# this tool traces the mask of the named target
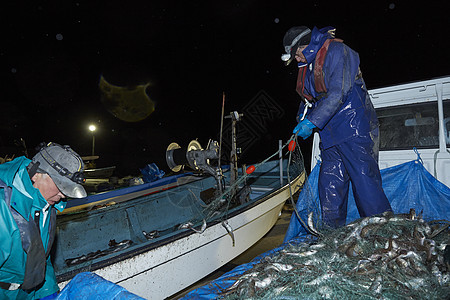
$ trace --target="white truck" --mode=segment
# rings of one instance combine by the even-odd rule
[[[380,169],[386,168],[417,159],[416,148],[427,171],[450,188],[450,76],[433,79],[369,90],[369,94],[377,113],[380,125],[380,142],[379,163]],[[313,143],[311,171],[316,164],[320,154],[319,145],[320,139],[318,133],[315,133]]]

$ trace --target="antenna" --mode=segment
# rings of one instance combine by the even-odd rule
[[[224,108],[225,98],[225,94],[223,91],[223,99],[222,103],[221,120],[220,131],[219,148],[219,153],[218,164],[218,168],[221,168],[221,158],[222,140],[223,127],[224,115]]]

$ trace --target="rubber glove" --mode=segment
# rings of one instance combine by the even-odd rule
[[[293,133],[296,134],[304,139],[308,138],[312,133],[313,129],[317,127],[309,121],[309,120],[305,118],[304,120],[297,124],[298,125],[294,128]]]

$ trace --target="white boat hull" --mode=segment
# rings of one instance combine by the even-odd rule
[[[268,199],[228,219],[228,224],[232,227],[234,238],[234,246],[233,239],[220,222],[206,228],[202,234],[194,233],[169,243],[105,267],[92,271],[100,276],[125,288],[131,292],[147,299],[163,299],[176,293],[193,284],[207,275],[216,270],[242,253],[258,241],[273,227],[279,216],[283,206],[290,194],[288,185],[270,195]],[[305,177],[300,177],[291,183],[292,195],[298,190]],[[70,281],[64,281],[58,285],[61,289]]]

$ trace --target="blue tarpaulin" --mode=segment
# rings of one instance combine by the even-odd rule
[[[162,178],[165,174],[165,172],[164,171],[159,169],[155,163],[149,163],[151,164],[147,164],[143,169],[140,169],[141,172],[143,176],[143,180],[146,184],[147,183],[153,182]]]
[[[424,219],[428,220],[435,219],[450,219],[450,189],[445,185],[434,178],[424,167],[419,159],[381,170],[383,188],[395,214],[408,213],[412,207],[418,213],[422,212]],[[312,206],[320,208],[318,194],[318,179],[320,166],[318,163],[312,171],[304,188],[297,201],[296,207],[302,219],[306,220],[308,212]],[[294,237],[299,236],[306,235],[307,231],[300,223],[297,216],[293,213],[284,241],[286,242]],[[360,217],[354,200],[353,193],[350,186],[348,204],[347,223],[354,221]]]
[[[417,213],[422,213],[425,220],[442,219],[450,220],[450,189],[445,185],[434,178],[423,166],[419,159],[396,166],[381,170],[381,174],[383,182],[383,188],[388,198],[395,213],[409,213],[410,209],[414,208]],[[293,213],[285,239],[285,243],[278,247],[255,258],[249,263],[243,264],[235,268],[207,285],[196,289],[187,294],[183,299],[217,299],[223,289],[230,287],[235,281],[237,276],[241,275],[246,271],[250,269],[264,257],[281,250],[289,244],[298,243],[304,240],[307,235],[307,231],[300,223],[295,213]],[[320,165],[318,163],[311,173],[308,180],[299,196],[296,207],[302,219],[306,220],[308,212],[312,210],[320,215],[320,208],[318,194],[318,177]],[[351,189],[349,195],[347,223],[355,220],[360,217],[357,210]]]
[[[75,299],[92,300],[101,300],[105,299],[116,300],[140,300],[145,299],[131,293],[124,288],[109,281],[91,272],[84,272],[76,275],[58,295],[55,299],[60,300],[71,300]]]

